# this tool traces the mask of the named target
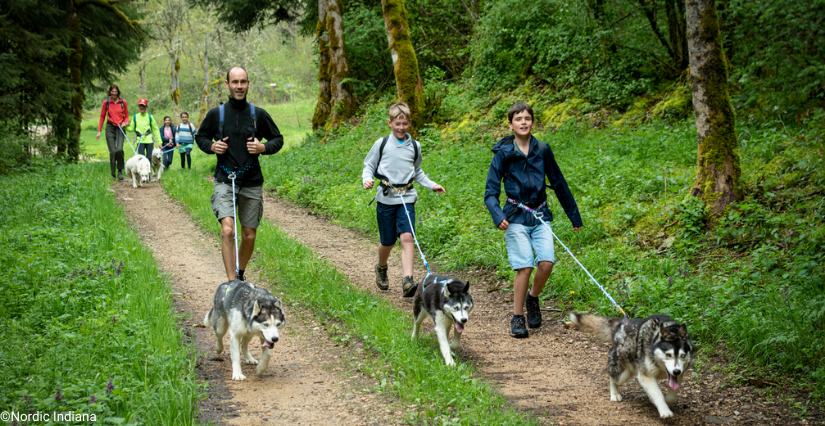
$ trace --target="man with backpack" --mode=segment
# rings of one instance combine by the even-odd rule
[[[128,115],[128,109],[125,101],[120,98],[120,92],[117,84],[111,84],[109,88],[109,98],[104,101],[100,116],[98,131],[96,137],[99,140],[104,121],[106,119],[106,131],[105,136],[109,153],[110,167],[112,177],[115,178],[115,172],[117,169],[117,177],[120,181],[124,179],[122,173],[125,164],[123,151],[124,139],[124,134],[122,128],[129,124]]]
[[[217,164],[214,176],[214,191],[211,203],[213,211],[221,225],[221,249],[228,280],[245,280],[244,271],[253,252],[257,228],[263,213],[263,198],[262,185],[264,181],[259,162],[258,155],[271,155],[283,148],[283,136],[268,113],[248,102],[246,98],[250,84],[248,74],[244,68],[237,66],[230,69],[226,76],[225,84],[230,93],[229,101],[209,111],[196,133],[195,140],[202,152],[217,155]],[[237,274],[234,262],[235,213],[233,207],[233,196],[236,201],[238,218],[241,225],[241,246],[239,250]],[[267,143],[261,143],[261,139],[266,139]]]

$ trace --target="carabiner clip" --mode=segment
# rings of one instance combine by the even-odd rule
[[[235,172],[232,172],[232,173],[228,175],[228,177],[229,179],[234,181],[236,178],[237,177]]]

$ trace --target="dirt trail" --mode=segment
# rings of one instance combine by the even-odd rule
[[[172,282],[176,307],[183,316],[181,326],[189,336],[194,338],[196,347],[206,355],[198,359],[198,375],[209,383],[210,397],[199,404],[201,421],[230,425],[316,424],[337,425],[387,424],[396,420],[386,409],[387,400],[358,390],[370,386],[367,379],[347,366],[346,360],[358,355],[333,347],[326,335],[314,326],[314,318],[299,307],[285,303],[287,326],[281,329],[281,338],[272,351],[272,361],[262,376],[254,375],[254,366],[242,366],[247,381],[237,382],[231,380],[231,363],[228,352],[228,334],[224,342],[226,348],[221,356],[214,353],[215,337],[212,329],[197,326],[211,307],[215,288],[226,280],[217,243],[213,237],[204,235],[177,202],[168,197],[156,182],[133,189],[130,181],[115,182],[112,188],[126,209],[127,216],[145,244],[153,250],[156,262]],[[260,359],[260,347],[251,343],[250,350],[256,359]]]
[[[545,311],[544,325],[525,339],[509,338],[509,321],[512,314],[512,292],[485,291],[495,284],[492,276],[481,271],[466,271],[459,276],[471,280],[475,305],[470,321],[462,337],[462,347],[459,352],[464,358],[476,362],[484,375],[498,385],[501,391],[510,401],[548,423],[563,425],[691,425],[707,423],[744,424],[806,424],[790,416],[783,406],[772,405],[753,394],[752,389],[721,386],[720,378],[703,372],[701,381],[694,379],[691,368],[680,391],[674,418],[662,421],[641,387],[634,381],[622,387],[623,402],[614,404],[609,401],[609,383],[605,368],[609,346],[576,331],[567,330],[558,319],[562,313]],[[412,301],[401,297],[400,250],[394,250],[389,264],[390,291],[379,291],[374,284],[377,241],[333,224],[311,212],[288,201],[267,195],[264,215],[277,226],[327,260],[331,262],[356,285],[388,298],[404,311],[409,311],[412,324]],[[416,253],[416,276],[419,280],[426,274]],[[559,267],[574,267],[571,262],[562,262]],[[430,333],[432,321],[426,320]]]

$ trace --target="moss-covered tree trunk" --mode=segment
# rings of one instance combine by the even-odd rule
[[[421,127],[423,120],[420,113],[420,104],[423,100],[423,83],[420,77],[416,54],[411,42],[406,8],[403,0],[382,0],[383,15],[389,46],[391,52],[396,80],[398,100],[409,104],[412,116],[412,123],[411,132],[415,137],[415,132]]]
[[[327,5],[326,22],[326,28],[328,36],[329,62],[329,73],[331,96],[331,115],[328,126],[333,127],[338,125],[341,121],[349,118],[354,113],[354,101],[351,93],[351,84],[345,81],[348,77],[349,70],[346,58],[343,26],[342,7],[341,0],[326,0]]]
[[[179,117],[181,112],[179,104],[180,100],[179,76],[180,64],[180,59],[181,49],[177,48],[169,52],[170,62],[171,85],[170,96],[173,103],[173,109],[175,117]]]
[[[319,45],[319,70],[318,74],[319,88],[319,93],[315,111],[313,116],[312,125],[314,131],[325,126],[330,114],[331,95],[329,69],[330,60],[329,43],[329,35],[326,29],[327,0],[318,0],[319,18],[316,28],[316,33]]]
[[[738,198],[738,181],[741,173],[737,138],[735,128],[735,116],[730,99],[728,84],[728,71],[726,58],[722,49],[715,0],[686,0],[686,17],[690,72],[690,79],[698,138],[697,176],[695,185],[691,191],[692,195],[699,197],[709,205],[714,216],[720,214],[727,205]]]
[[[199,127],[208,110],[208,96],[211,83],[209,80],[208,46],[209,34],[209,30],[204,37],[204,48],[203,52],[200,56],[202,69],[204,74],[204,81],[202,89],[201,104],[199,110],[199,114],[196,126]]]

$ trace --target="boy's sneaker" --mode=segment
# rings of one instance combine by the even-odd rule
[[[414,296],[415,292],[417,288],[417,284],[413,280],[413,276],[405,276],[403,279],[402,285],[403,297],[407,298]]]
[[[124,179],[122,172],[123,171],[118,171],[117,179],[120,181],[123,181]]]
[[[377,262],[375,266],[376,281],[376,285],[379,289],[384,290],[388,290],[389,286],[388,277],[387,278],[388,265],[380,266]]]
[[[530,328],[539,328],[542,324],[542,315],[540,309],[539,302],[539,298],[531,296],[528,292],[525,299],[526,311],[526,315],[527,323]]]
[[[525,316],[521,315],[514,315],[511,320],[510,332],[510,336],[516,338],[525,338],[529,337],[529,334],[525,324]]]

